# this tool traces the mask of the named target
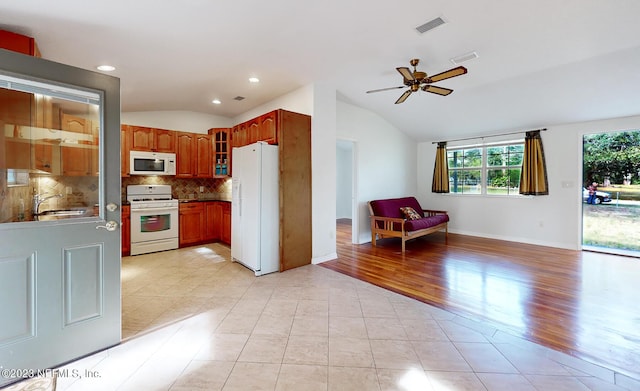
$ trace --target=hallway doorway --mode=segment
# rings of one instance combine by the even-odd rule
[[[337,140],[336,145],[336,220],[351,220],[351,235],[350,239],[351,243],[358,243],[358,208],[356,200],[357,167],[356,156],[356,145],[354,141],[348,140]]]

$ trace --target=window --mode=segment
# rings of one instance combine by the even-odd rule
[[[450,182],[450,192],[459,194],[519,195],[519,185],[524,149],[524,141],[516,141],[497,144],[468,146],[464,147],[448,147],[447,153]]]

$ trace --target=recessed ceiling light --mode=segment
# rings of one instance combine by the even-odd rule
[[[101,65],[97,67],[98,70],[107,72],[114,71],[116,68],[114,66],[108,65]]]
[[[217,105],[221,104],[221,101],[219,99],[215,99],[211,101],[213,102],[212,103]]]
[[[259,83],[259,79],[256,77],[250,77],[249,80],[249,82],[254,83]]]

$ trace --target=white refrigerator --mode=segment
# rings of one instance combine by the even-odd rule
[[[231,254],[232,260],[240,263],[255,272],[256,276],[279,271],[279,223],[278,146],[261,142],[232,149],[232,217]]]

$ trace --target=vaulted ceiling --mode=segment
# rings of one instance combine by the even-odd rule
[[[187,110],[232,117],[305,85],[317,82],[335,84],[338,99],[373,111],[418,141],[481,135],[557,124],[640,114],[640,3],[636,0],[533,0],[402,0],[394,1],[328,0],[313,3],[293,0],[192,0],[165,2],[154,0],[113,0],[106,2],[25,0],[0,3],[0,28],[32,36],[37,41],[44,58],[88,69],[107,62],[117,68],[112,74],[122,79],[122,111]],[[408,66],[411,58],[420,58],[418,69],[433,75],[455,66],[449,59],[475,51],[479,58],[463,63],[469,73],[435,84],[455,90],[445,97],[421,91],[413,94],[403,104],[394,104],[403,89],[368,94],[364,91],[402,85],[402,77],[394,68]],[[415,28],[439,16],[447,23],[421,35]],[[251,75],[262,80],[257,85],[247,82]],[[210,103],[215,98],[222,100],[220,106]]]

